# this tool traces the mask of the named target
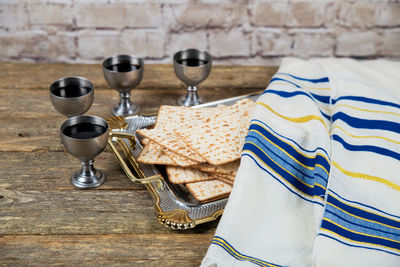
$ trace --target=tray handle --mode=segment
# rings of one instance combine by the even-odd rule
[[[145,176],[132,154],[130,150],[135,148],[136,144],[136,140],[134,135],[129,133],[123,132],[115,132],[111,131],[108,139],[108,143],[111,148],[116,156],[122,168],[128,177],[133,183],[138,184],[146,184],[154,182],[157,182],[158,187],[162,187],[162,181],[163,179],[161,175],[155,175],[148,177]],[[128,166],[123,157],[119,152],[115,146],[112,140],[113,138],[117,138],[118,143],[123,150],[125,155],[128,159],[137,174],[140,177],[138,178],[134,175]],[[128,140],[130,145],[129,149],[124,142],[119,138],[123,138]]]

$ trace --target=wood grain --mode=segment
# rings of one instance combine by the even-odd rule
[[[39,266],[48,265],[60,265],[111,266],[109,265],[126,266],[140,265],[149,266],[198,266],[212,238],[212,234],[188,234],[180,232],[172,237],[168,234],[128,234],[96,235],[83,235],[11,236],[0,236],[0,264]],[[29,250],[29,254],[25,253]]]
[[[70,184],[69,179],[72,174],[81,167],[78,160],[66,152],[37,152],[33,153],[15,152],[0,152],[0,157],[2,160],[2,168],[0,168],[0,190],[4,189],[11,190],[71,190],[76,188]],[[95,158],[95,167],[104,171],[107,176],[107,181],[101,186],[95,190],[146,190],[143,186],[134,184],[127,178],[112,152],[104,152]]]
[[[109,88],[103,76],[101,61],[98,65],[88,64],[69,64],[23,63],[19,64],[13,63],[2,63],[0,66],[0,81],[2,81],[2,89],[48,89],[51,83],[60,78],[70,76],[81,76],[87,78],[94,84],[95,88]],[[199,86],[204,89],[233,89],[237,88],[246,89],[264,89],[269,79],[276,71],[278,67],[262,66],[213,66],[209,77]],[[176,78],[172,64],[168,65],[164,64],[145,64],[145,67],[142,81],[139,86],[138,89],[159,89],[170,90],[183,89],[184,85]]]
[[[106,172],[108,178],[105,184],[93,190],[78,190],[69,183],[69,176],[80,167],[78,160],[65,152],[59,138],[59,127],[66,118],[56,112],[50,102],[48,90],[51,83],[58,78],[75,75],[85,77],[92,81],[95,87],[95,100],[88,114],[110,118],[110,108],[118,102],[119,94],[105,83],[99,61],[98,65],[40,64],[25,64],[4,63],[0,64],[0,248],[0,266],[74,266],[78,265],[93,266],[130,266],[134,265],[153,266],[198,266],[206,252],[219,220],[185,231],[177,231],[166,228],[157,222],[153,199],[143,186],[132,184],[121,170],[114,156],[108,148],[96,158],[95,166]],[[199,94],[209,101],[251,93],[263,90],[277,67],[214,66],[210,76],[199,88]],[[183,84],[176,78],[171,65],[146,65],[143,80],[139,87],[132,92],[132,100],[141,106],[141,115],[155,114],[161,104],[175,105],[177,97],[186,93]]]
[[[59,135],[59,128],[66,118],[54,110],[49,98],[49,94],[47,90],[32,90],[22,89],[20,90],[3,90],[0,102],[0,120],[2,125],[0,128],[0,135],[2,139],[0,142],[0,151],[62,151]],[[184,94],[183,90],[172,91],[158,90],[136,90],[133,94],[134,102],[138,104],[141,108],[140,114],[145,115],[156,115],[159,105],[174,104],[179,95]],[[108,118],[112,116],[109,110],[114,105],[118,103],[118,95],[116,91],[112,90],[95,90],[95,99],[93,105],[87,114]],[[227,95],[232,96],[241,95],[254,92],[254,90],[247,90],[239,89],[237,90],[232,90],[227,94],[222,93],[221,90],[207,90],[201,93],[211,101],[218,100]]]
[[[1,190],[0,209],[0,234],[88,234],[133,233],[168,233],[172,235],[177,234],[178,231],[168,229],[157,222],[153,201],[149,193],[144,190],[50,190]],[[214,224],[201,225],[202,230],[198,229],[189,230],[188,232],[212,232]]]

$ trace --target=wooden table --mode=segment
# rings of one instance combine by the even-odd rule
[[[97,157],[95,165],[106,172],[108,179],[104,185],[92,190],[78,190],[69,183],[69,176],[80,166],[78,160],[65,152],[59,138],[59,127],[66,118],[56,112],[50,102],[48,90],[50,84],[56,79],[67,76],[83,76],[92,81],[95,87],[95,100],[88,114],[110,118],[110,107],[118,102],[118,93],[108,88],[103,77],[100,65],[38,64],[23,64],[1,63],[0,68],[0,252],[0,265],[36,265],[78,265],[101,266],[117,265],[174,266],[198,266],[206,252],[219,221],[201,225],[191,230],[177,231],[166,228],[157,222],[152,199],[147,190],[142,186],[132,184],[124,174],[109,148]],[[266,67],[215,66],[207,80],[200,86],[199,93],[210,101],[263,90],[278,68]],[[154,114],[160,105],[167,104],[174,105],[178,96],[184,94],[185,89],[175,76],[171,65],[146,65],[142,83],[133,93],[134,102],[140,105],[143,114]]]

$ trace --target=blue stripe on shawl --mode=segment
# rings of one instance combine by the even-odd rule
[[[326,184],[321,185],[313,184],[307,186],[304,181],[300,178],[293,175],[288,170],[281,166],[274,160],[268,157],[265,152],[252,143],[246,142],[244,147],[244,151],[250,151],[266,166],[267,166],[280,176],[284,180],[299,191],[309,196],[318,196],[325,195],[325,188],[322,188],[321,186],[325,187]]]
[[[400,124],[395,122],[380,120],[372,120],[356,118],[348,115],[342,112],[336,112],[332,117],[332,121],[341,120],[350,126],[355,128],[366,129],[374,129],[385,130],[393,132],[398,133],[400,132]]]
[[[400,244],[397,242],[372,236],[368,236],[364,234],[356,233],[345,229],[328,221],[324,219],[322,222],[321,227],[323,229],[325,229],[335,233],[338,235],[351,240],[358,242],[366,243],[366,244],[374,246],[379,245],[390,249],[400,249]]]
[[[400,154],[388,149],[381,147],[369,145],[355,145],[347,143],[347,142],[338,135],[334,134],[333,136],[332,134],[332,139],[338,142],[343,145],[344,148],[350,151],[359,151],[370,152],[386,156],[393,158],[397,160],[400,160]]]
[[[362,102],[367,103],[380,105],[389,106],[397,108],[400,108],[400,105],[398,104],[387,101],[386,101],[375,99],[365,97],[357,96],[341,96],[336,99],[332,99],[332,104],[334,104],[342,100],[350,100]]]
[[[319,233],[318,235],[326,237],[334,240],[345,245],[352,247],[361,248],[366,249],[375,250],[387,253],[397,256],[400,256],[400,254],[394,253],[390,251],[385,250],[377,248],[373,248],[364,246],[350,244],[336,238],[328,235],[327,234]]]
[[[355,201],[350,200],[341,196],[335,192],[331,189],[329,189],[329,192],[336,196],[336,197],[341,199],[341,201],[346,201],[346,202],[361,206],[375,211],[379,213],[380,213],[396,218],[400,219],[400,216],[397,216],[381,210],[366,204]]]
[[[325,77],[313,79],[299,77],[288,73],[276,73],[276,75],[285,75],[289,76],[298,80],[305,81],[313,83],[325,83],[329,82],[329,78],[327,77]]]
[[[374,213],[369,212],[353,206],[348,205],[345,203],[333,197],[329,194],[328,193],[328,197],[327,202],[332,204],[341,209],[353,215],[370,220],[371,221],[382,223],[396,228],[400,228],[400,222],[391,219]]]
[[[264,151],[270,156],[274,158],[274,159],[279,165],[284,166],[292,173],[298,177],[297,173],[306,178],[304,182],[310,183],[310,179],[313,179],[314,171],[309,169],[304,168],[295,162],[286,155],[276,147],[268,141],[264,139],[254,132],[249,132],[248,136],[246,137],[246,141],[250,141],[256,144],[261,147],[263,151]]]
[[[257,159],[256,159],[250,154],[251,152],[250,150],[249,153],[248,153],[244,150],[242,154],[242,157],[246,157],[246,156],[252,159],[255,164],[262,170],[267,173],[273,178],[281,184],[287,189],[291,192],[299,197],[304,200],[311,203],[318,204],[318,205],[323,206],[323,204],[317,201],[307,198],[303,195],[295,191],[285,183],[279,178],[278,178],[265,168],[258,163]]]
[[[331,205],[326,205],[325,213],[324,217],[333,221],[347,228],[355,231],[362,232],[367,234],[379,236],[392,239],[400,239],[400,229],[388,227],[385,225],[380,224],[369,221],[363,220],[362,218],[358,218],[344,212]]]
[[[308,187],[293,176],[271,159],[265,155],[264,151],[260,150],[259,148],[252,144],[247,142],[244,146],[244,151],[248,150],[252,152],[267,166],[273,170],[281,177],[293,186],[303,193],[309,195],[309,196],[313,196],[313,188]]]
[[[262,93],[265,94],[273,94],[278,95],[282,97],[287,98],[293,97],[299,95],[303,95],[309,98],[315,102],[315,100],[313,97],[315,97],[317,95],[309,93],[313,96],[312,98],[308,93],[301,91],[297,91],[289,92],[277,90],[269,89],[266,90]],[[320,109],[319,109],[321,114],[330,121],[331,117],[325,113]]]
[[[326,187],[329,174],[324,171],[318,166],[313,169],[307,169],[300,165],[287,155],[275,146],[268,140],[265,139],[256,132],[251,131],[245,140],[255,143],[257,145],[273,159],[280,166],[286,170],[291,173],[296,177],[306,183],[310,186],[314,186],[314,190],[319,190],[318,192],[314,192],[314,195],[318,195],[325,194]],[[316,189],[317,184],[324,188]],[[323,192],[320,191],[323,190]]]
[[[228,241],[223,238],[219,236],[214,236],[211,243],[219,246],[236,259],[240,261],[248,261],[260,266],[282,266],[280,265],[275,264],[250,256],[246,255],[240,252],[231,245]]]
[[[326,151],[326,150],[321,147],[316,147],[315,149],[311,150],[304,148],[301,146],[294,140],[280,134],[273,130],[272,128],[262,121],[257,119],[253,119],[250,123],[257,122],[261,124],[268,129],[268,130],[276,135],[277,135],[283,139],[285,139],[293,143],[300,149],[304,151],[309,153],[313,153],[317,151],[317,150],[321,150],[327,157],[329,160],[329,155]]]
[[[317,100],[325,104],[329,104],[330,102],[330,96],[323,96],[313,93],[310,92],[311,95]],[[275,77],[271,79],[270,84],[274,82],[275,81],[283,81],[293,85],[298,88],[304,89],[303,87],[293,82],[282,78]],[[269,88],[268,90],[264,91],[264,93],[265,93],[269,91]]]
[[[265,137],[292,156],[300,162],[305,165],[311,167],[315,166],[317,164],[321,164],[329,173],[330,166],[329,162],[326,161],[325,158],[320,155],[317,154],[314,158],[309,158],[302,155],[295,149],[293,147],[286,143],[282,141],[272,134],[265,128],[259,125],[252,123],[250,126],[249,130],[256,130],[263,134]]]

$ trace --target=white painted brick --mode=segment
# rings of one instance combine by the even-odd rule
[[[98,3],[103,4],[112,4],[117,3],[122,1],[116,0],[74,0],[72,1],[76,4],[77,3],[81,4],[79,3],[87,3],[100,4]]]
[[[73,27],[73,25],[69,24],[62,24],[64,25],[58,24],[44,24],[46,25],[40,24],[35,24],[30,26],[30,30],[37,31],[35,30],[40,30],[45,32],[49,35],[53,35],[58,33],[61,32],[66,32],[71,33],[74,31],[71,31]]]
[[[172,28],[186,27],[193,28],[220,27],[228,27],[242,25],[247,17],[247,6],[243,3],[232,3],[206,4],[193,2],[192,4],[186,5],[172,5],[168,6],[173,10],[171,12],[174,18]]]
[[[353,30],[349,31],[340,33],[336,38],[336,52],[335,52],[337,56],[371,56],[377,54],[377,43],[379,38],[377,33],[372,31],[366,31]]]
[[[164,55],[164,49],[165,35],[161,32],[153,30],[126,30],[121,33],[120,39],[120,49],[119,49],[121,53],[126,53],[135,55],[139,57],[148,58],[162,58]]]
[[[173,33],[171,34],[168,42],[169,44],[167,48],[167,55],[171,56],[178,51],[183,50],[190,48],[193,48],[201,50],[207,50],[207,43],[208,45],[207,37],[207,33],[204,31],[196,31],[192,32],[185,32]]]
[[[334,46],[334,39],[330,33],[317,32],[313,32],[305,33],[299,32],[294,35],[294,39],[293,54],[300,57],[307,58],[314,56],[321,57],[333,56]]]
[[[18,30],[24,30],[28,29],[28,16],[23,4],[6,4],[2,3],[1,5],[0,3],[0,28],[5,28],[5,29],[13,31]]]
[[[381,44],[379,48],[379,53],[380,55],[389,56],[400,56],[400,29],[391,29],[389,30],[384,30],[384,31],[381,38]]]
[[[332,0],[328,0],[326,3],[324,14],[325,18],[324,19],[324,27],[328,28],[332,28],[337,22],[337,15],[339,8],[338,1]]]
[[[71,5],[73,2],[73,0],[24,0],[24,2],[32,4],[62,4],[66,4]],[[20,0],[19,0],[20,2],[22,1]],[[16,0],[11,0],[14,1]],[[83,0],[78,0],[81,1]]]
[[[397,2],[381,3],[378,5],[376,13],[376,25],[390,27],[396,26],[400,26],[400,3],[398,0]]]
[[[255,2],[252,9],[252,16],[251,20],[254,25],[259,26],[285,26],[288,14],[289,3],[286,1],[269,1],[267,2]]]
[[[78,33],[77,52],[77,57],[84,59],[98,59],[100,60],[109,56],[111,56],[120,52],[119,47],[119,36],[118,32],[112,31],[90,31],[86,30]]]
[[[281,57],[288,56],[312,57],[317,56],[331,56],[335,48],[334,55],[364,57],[379,56],[399,58],[400,4],[399,0],[241,0],[235,1],[213,0],[0,0],[0,59],[20,61],[32,61],[36,60],[97,63],[106,56],[118,53],[126,53],[135,54],[153,63],[171,63],[171,57],[176,51],[191,47],[210,51],[216,64],[263,64],[269,62],[277,62]]]
[[[325,10],[327,1],[314,1],[292,0],[289,9],[289,13],[287,21],[287,25],[293,27],[317,27],[322,26],[325,22]]]
[[[74,38],[69,34],[65,34],[61,33],[57,35],[50,36],[46,33],[42,31],[21,31],[16,33],[4,33],[0,34],[0,52],[1,58],[26,57],[24,58],[40,58],[41,60],[54,61],[58,58],[63,57],[73,57],[75,52],[74,43]]]
[[[1,0],[1,4],[15,4],[13,5],[18,4],[22,4],[25,2],[21,1],[16,2],[16,0]]]
[[[211,4],[223,3],[225,2],[226,4],[226,0],[198,0],[198,2],[202,3]],[[244,2],[247,0],[237,0],[234,2]],[[186,3],[191,2],[190,0],[186,0]]]
[[[214,65],[248,65],[261,66],[259,65],[266,66],[279,66],[281,62],[282,58],[278,56],[269,57],[265,57],[255,56],[257,57],[243,58],[226,58],[220,59],[217,61],[213,62]],[[265,84],[266,88],[267,84]]]
[[[63,4],[57,4],[35,3],[28,3],[27,6],[27,10],[29,15],[29,19],[31,24],[72,24],[72,13],[73,15],[72,9],[70,6]]]
[[[28,32],[21,31],[17,33],[0,32],[0,47],[3,49],[0,49],[0,56],[2,60],[9,57],[17,57],[22,56],[23,51],[28,47],[35,44],[34,43],[33,39],[38,35],[43,38],[45,36],[44,32]]]
[[[75,57],[76,52],[75,33],[67,32],[59,32],[56,34],[52,35],[48,35],[48,40],[51,48],[48,53],[47,57],[49,61],[60,61],[64,62],[70,59]]]
[[[209,37],[210,53],[215,57],[240,56],[250,56],[251,52],[250,48],[251,38],[250,34],[245,33],[239,30],[233,30],[228,32],[218,30],[210,32]]]
[[[339,14],[338,12],[339,19],[339,23],[346,26],[351,27],[359,27],[363,28],[368,27],[374,25],[375,12],[376,8],[376,3],[363,1],[358,1],[353,3],[349,2],[340,2],[339,7]]]
[[[78,27],[114,28],[133,27],[157,27],[161,25],[161,7],[159,3],[144,2],[146,3],[76,3],[74,8],[76,16],[76,23]]]
[[[267,30],[260,30],[254,33],[254,37],[255,39],[253,43],[253,49],[258,53],[263,56],[271,56],[286,55],[290,55],[292,49],[291,46],[294,39],[285,32],[281,30],[275,31],[277,30],[271,30],[265,29]]]
[[[166,1],[160,0],[150,0],[152,1],[146,0],[111,0],[118,3],[144,3],[148,2],[159,3],[163,3]],[[97,1],[95,0],[90,0],[92,1]],[[88,1],[89,1],[89,0],[85,0]],[[184,0],[187,1],[189,0]],[[172,1],[174,0],[170,0]]]

